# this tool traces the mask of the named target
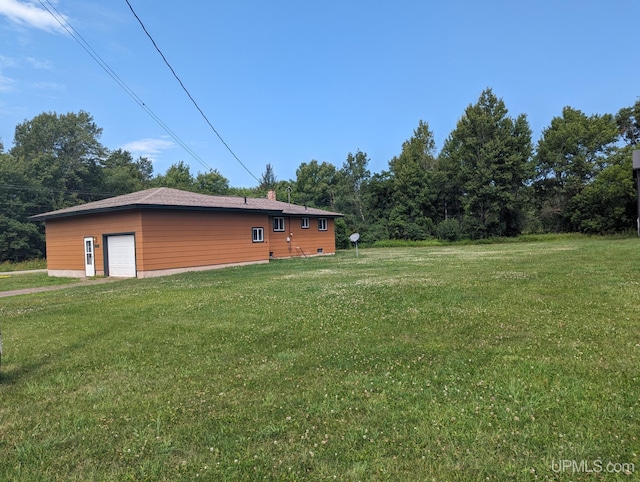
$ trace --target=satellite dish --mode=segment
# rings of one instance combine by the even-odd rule
[[[360,234],[358,233],[352,233],[349,238],[351,242],[355,243],[356,249],[356,255],[358,258],[358,241],[360,237]]]

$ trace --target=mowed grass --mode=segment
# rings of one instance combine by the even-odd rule
[[[0,273],[4,273],[12,271],[43,269],[47,268],[46,259],[34,259],[16,263],[10,262],[4,262],[0,263]]]
[[[540,243],[478,246],[372,249],[339,253],[336,257],[275,261],[270,264],[115,283],[4,299],[0,303],[4,354],[0,377],[0,480],[218,480],[439,480],[632,480],[640,470],[640,249],[639,240],[597,238]],[[572,468],[558,470],[562,461],[576,461]]]
[[[0,292],[10,291],[23,289],[73,284],[78,282],[79,278],[57,277],[51,277],[46,274],[48,273],[35,273],[13,274],[8,272],[0,273]]]

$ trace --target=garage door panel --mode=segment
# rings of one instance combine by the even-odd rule
[[[136,277],[135,248],[135,239],[134,235],[120,235],[116,236],[107,236],[108,254],[108,264],[109,276],[116,277]]]

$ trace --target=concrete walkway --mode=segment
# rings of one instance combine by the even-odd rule
[[[0,276],[5,275],[23,274],[40,273],[46,273],[49,271],[46,269],[36,269],[32,270],[14,271],[0,272]]]

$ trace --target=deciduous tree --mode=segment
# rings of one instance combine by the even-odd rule
[[[149,187],[152,177],[153,167],[151,162],[148,158],[140,157],[135,161],[129,151],[118,149],[109,153],[108,157],[101,163],[102,191],[107,195],[117,195],[129,193],[144,189]]]
[[[621,232],[635,228],[636,216],[637,189],[632,174],[632,154],[633,144],[617,150],[607,160],[608,167],[598,174],[596,178],[571,199],[567,207],[567,214],[571,223],[571,229],[577,231],[598,234]]]
[[[615,117],[616,123],[620,134],[628,145],[637,146],[640,141],[640,99],[634,103],[633,106],[622,108]]]
[[[195,189],[200,193],[212,195],[226,195],[229,191],[229,182],[218,170],[214,169],[204,173],[198,173],[195,180]]]
[[[37,184],[24,173],[24,165],[15,162],[12,156],[0,152],[0,262],[9,261],[19,261],[43,256],[45,250],[43,229],[28,219],[30,215],[38,214],[42,208],[39,204],[41,190]]]
[[[296,171],[295,191],[293,192],[294,200],[297,204],[307,205],[311,207],[324,208],[334,208],[335,199],[336,177],[336,169],[334,165],[326,162],[319,163],[314,159],[308,163],[303,162]]]
[[[159,175],[154,178],[152,184],[158,187],[166,187],[188,191],[196,191],[196,182],[190,171],[190,167],[183,161],[179,161],[178,163],[174,163],[169,167],[164,175]]]
[[[579,110],[565,106],[561,117],[554,117],[549,127],[543,130],[541,138],[538,143],[535,158],[536,177],[534,186],[537,205],[545,230],[566,231],[571,229],[571,223],[567,208],[573,197],[582,191],[607,164],[607,159],[618,137],[618,130],[613,116],[609,114],[588,116]]]
[[[55,113],[43,113],[30,120],[18,125],[15,130],[14,145],[10,152],[16,162],[24,164],[26,174],[44,188],[50,191],[50,209],[57,209],[74,205],[79,202],[93,200],[96,196],[92,193],[99,192],[102,184],[99,167],[100,163],[106,156],[107,150],[99,141],[102,131],[95,123],[91,115],[83,111],[59,115]]]

